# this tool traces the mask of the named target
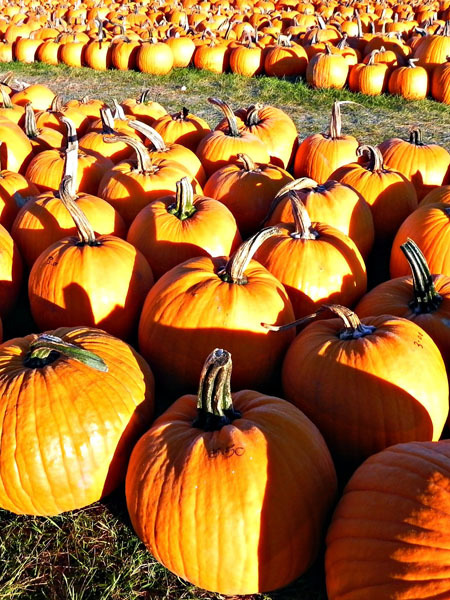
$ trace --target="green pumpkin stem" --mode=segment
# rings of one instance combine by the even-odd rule
[[[236,116],[234,114],[230,106],[226,103],[218,98],[211,97],[207,99],[210,103],[220,108],[224,114],[226,119],[228,123],[228,130],[227,135],[234,137],[241,137],[237,124]]]
[[[192,216],[196,211],[194,204],[194,194],[192,186],[187,177],[183,177],[182,179],[176,182],[176,202],[168,207],[168,212],[182,221]]]
[[[409,303],[410,308],[417,314],[421,314],[433,312],[438,309],[442,302],[442,298],[437,292],[434,285],[433,278],[431,274],[426,260],[423,254],[415,242],[409,238],[406,242],[400,246],[408,262],[412,272],[414,297]]]
[[[219,271],[218,275],[224,282],[242,285],[247,284],[247,279],[245,275],[245,271],[250,261],[257,250],[261,246],[265,240],[274,235],[280,233],[279,227],[268,227],[255,234],[243,243],[239,247],[223,268]]]
[[[234,410],[232,402],[230,382],[232,367],[231,355],[228,351],[221,349],[215,349],[207,358],[203,367],[200,379],[197,404],[197,417],[193,423],[193,426],[207,431],[213,431],[220,430],[224,425],[228,425],[235,419],[240,417],[240,413]]]
[[[86,216],[76,202],[76,198],[72,193],[72,178],[69,174],[68,176],[64,176],[58,191],[59,197],[61,201],[70,214],[77,229],[80,242],[80,245],[88,245],[93,246],[101,244],[97,240],[94,232]]]
[[[30,349],[24,360],[24,365],[30,368],[40,368],[52,363],[62,355],[77,361],[98,371],[104,372],[108,372],[108,367],[101,357],[74,344],[64,341],[60,338],[50,334],[42,333],[30,345]]]

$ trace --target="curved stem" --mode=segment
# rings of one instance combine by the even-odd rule
[[[310,189],[314,189],[318,187],[318,183],[310,178],[304,177],[290,182],[281,188],[277,193],[273,199],[267,215],[261,224],[263,225],[270,219],[273,213],[278,205],[287,194],[292,191],[299,191],[310,188]]]
[[[152,89],[148,88],[141,93],[138,100],[138,103],[146,103],[150,101],[149,98],[149,97],[151,90]]]
[[[311,221],[305,206],[298,196],[294,191],[290,191],[288,195],[291,202],[293,215],[294,217],[295,229],[291,236],[293,239],[314,240],[318,238],[318,233],[313,229]]]
[[[91,245],[89,246],[99,245],[99,243],[96,239],[95,234],[86,216],[76,202],[76,198],[72,195],[71,190],[72,178],[69,176],[65,176],[62,181],[59,188],[59,197],[71,216],[77,229],[80,242],[81,245]]]
[[[261,121],[259,114],[259,111],[261,107],[260,105],[251,105],[247,110],[246,123],[247,127],[255,126],[259,124]]]
[[[417,58],[409,58],[407,62],[408,69],[409,68],[416,68],[416,63],[417,63],[419,59]]]
[[[101,108],[100,113],[102,125],[102,134],[115,134],[114,125],[114,119],[110,108]]]
[[[61,112],[63,109],[63,105],[62,96],[58,94],[53,98],[50,109],[51,112]]]
[[[66,127],[67,131],[67,141],[66,152],[73,150],[78,152],[78,140],[77,133],[75,125],[72,120],[64,116],[59,117]]]
[[[12,109],[13,105],[10,97],[6,92],[4,88],[5,87],[0,86],[0,91],[2,98],[3,107],[6,108]]]
[[[369,145],[360,145],[357,149],[356,153],[358,157],[368,154],[368,162],[365,166],[366,169],[372,171],[379,171],[384,170],[383,157],[380,151],[377,147]]]
[[[155,129],[148,125],[138,120],[130,120],[128,124],[134,129],[139,132],[143,134],[151,143],[155,149],[155,150],[160,152],[168,150],[163,138]]]
[[[247,282],[245,275],[245,271],[250,261],[257,250],[266,239],[277,234],[281,231],[278,227],[268,227],[255,234],[243,243],[236,251],[223,268],[219,271],[218,276],[225,282],[241,285],[245,285]]]
[[[118,136],[116,135],[110,136],[109,135],[102,138],[105,143],[113,143],[122,142],[130,146],[135,150],[137,158],[137,170],[141,173],[150,173],[154,171],[154,168],[152,164],[151,159],[149,155],[145,146],[139,141],[135,139],[128,136]]]
[[[431,273],[426,260],[423,254],[417,245],[412,239],[408,238],[408,240],[400,246],[408,262],[412,272],[414,297],[409,303],[410,308],[417,314],[421,314],[433,312],[438,309],[442,302],[442,298],[436,291]]]
[[[229,424],[235,419],[241,416],[239,412],[234,410],[232,402],[230,381],[232,368],[231,354],[227,351],[222,349],[215,349],[207,358],[204,364],[201,375],[197,399],[197,417],[193,423],[193,427],[199,428],[208,431],[216,431]]]
[[[238,162],[242,163],[244,170],[248,172],[253,172],[259,170],[253,160],[249,155],[241,153],[237,154]]]
[[[25,106],[25,132],[28,138],[32,138],[33,139],[39,136],[40,131],[37,127],[35,115],[32,107],[32,103],[28,102]]]
[[[228,123],[228,131],[227,135],[234,137],[242,137],[238,129],[236,117],[228,104],[217,98],[211,97],[207,100],[212,104],[219,107],[223,112]]]
[[[182,179],[176,182],[176,202],[168,207],[168,212],[183,221],[193,215],[196,211],[194,204],[194,195],[192,186],[187,177],[183,177]]]
[[[308,323],[316,318],[320,314],[325,311],[331,311],[344,322],[344,329],[339,332],[338,336],[341,340],[356,339],[370,334],[374,332],[376,327],[362,324],[357,315],[352,311],[346,307],[334,304],[323,304],[317,311],[288,324],[280,326],[276,326],[264,323],[260,324],[265,328],[271,331],[282,331],[292,327]]]
[[[74,344],[67,342],[56,336],[44,333],[37,336],[39,337],[30,344],[30,349],[24,360],[24,365],[29,368],[41,368],[53,362],[62,355],[77,361],[98,371],[104,372],[108,372],[108,367],[101,357],[89,351]]]

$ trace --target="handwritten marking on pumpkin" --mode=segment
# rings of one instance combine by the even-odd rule
[[[239,457],[245,453],[245,448],[240,446],[230,445],[232,446],[213,448],[208,453],[209,458],[215,458],[220,455],[226,458],[229,458],[234,455]]]

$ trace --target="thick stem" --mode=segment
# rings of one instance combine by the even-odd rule
[[[196,211],[194,204],[194,194],[192,186],[187,177],[183,177],[182,179],[176,182],[176,202],[168,207],[168,212],[175,216],[182,221],[193,215]]]
[[[318,238],[318,233],[313,229],[311,221],[305,206],[298,196],[293,190],[288,193],[291,203],[295,226],[295,230],[291,235],[292,238],[306,240],[314,240]]]
[[[149,96],[150,96],[151,88],[144,90],[139,97],[138,103],[142,103],[143,104],[149,102],[150,102]]]
[[[228,104],[217,98],[211,97],[207,100],[212,104],[219,107],[223,112],[228,123],[228,131],[227,135],[234,137],[242,137],[238,129],[236,117]]]
[[[420,128],[417,126],[415,126],[410,128],[410,137],[409,142],[417,146],[421,146],[424,145],[422,141],[422,134]]]
[[[113,98],[114,110],[113,119],[116,120],[120,120],[127,121],[127,118],[124,111],[123,107],[118,103],[117,99]]]
[[[417,314],[421,314],[433,312],[438,309],[442,302],[442,298],[436,291],[431,273],[426,260],[423,254],[417,245],[413,240],[408,238],[406,242],[400,246],[408,262],[412,272],[414,297],[409,303],[410,308]]]
[[[58,191],[60,199],[71,216],[77,229],[80,242],[80,245],[88,245],[92,246],[99,245],[94,232],[86,216],[76,202],[76,197],[71,194],[71,187],[72,179],[69,175],[63,178]]]
[[[148,125],[138,120],[131,120],[128,124],[134,129],[139,132],[143,134],[151,143],[155,149],[155,150],[160,152],[168,150],[163,138],[155,129]]]
[[[2,99],[3,107],[6,108],[12,109],[13,105],[10,97],[2,86],[0,86],[0,91]]]
[[[215,431],[220,430],[223,426],[228,425],[235,419],[241,416],[239,412],[234,410],[232,402],[230,382],[232,367],[231,355],[228,351],[221,349],[215,349],[207,358],[203,367],[200,379],[197,404],[197,417],[193,423],[193,427],[199,428],[208,431]]]
[[[369,145],[360,145],[357,149],[356,153],[359,158],[365,154],[369,155],[368,156],[368,162],[365,166],[366,169],[373,172],[376,171],[382,171],[384,168],[383,157],[380,151],[377,147]]]
[[[114,125],[114,119],[111,110],[108,108],[101,108],[100,113],[102,125],[102,132],[105,136],[105,134],[115,134]]]
[[[40,131],[37,127],[35,115],[33,110],[32,103],[28,102],[25,106],[25,127],[24,127],[27,137],[33,139],[39,136]]]
[[[306,189],[314,189],[318,187],[318,183],[310,178],[304,177],[290,182],[281,188],[277,193],[273,199],[267,215],[261,224],[263,225],[269,220],[280,202],[283,200],[286,195],[292,191],[300,191]]]
[[[253,160],[250,156],[242,153],[237,154],[238,162],[242,163],[244,170],[248,172],[253,172],[261,170],[256,166],[256,165]]]
[[[61,112],[63,109],[63,105],[62,96],[58,94],[53,98],[50,109],[51,112]]]
[[[255,234],[243,243],[240,246],[222,269],[218,273],[219,277],[225,282],[241,285],[247,284],[247,279],[245,275],[245,271],[250,261],[257,250],[266,239],[277,234],[281,231],[278,227],[268,227]]]
[[[76,128],[72,120],[64,116],[61,116],[60,119],[66,127],[67,131],[67,141],[66,152],[73,150],[76,150],[78,153],[78,140]]]
[[[409,58],[407,62],[408,69],[409,68],[416,68],[416,63],[417,63],[419,59],[417,58]]]
[[[333,139],[339,139],[341,136],[342,123],[341,114],[341,105],[346,104],[359,104],[352,101],[335,101],[332,107],[331,116],[328,135]]]
[[[135,150],[137,159],[137,170],[141,173],[152,173],[155,169],[152,164],[151,159],[149,155],[145,146],[139,141],[133,138],[126,136],[120,136],[114,135],[112,136],[105,136],[102,140],[106,143],[113,143],[122,142],[130,146]]]
[[[108,372],[108,367],[101,357],[74,344],[64,341],[60,338],[46,333],[42,333],[30,345],[30,349],[24,360],[24,365],[29,368],[41,368],[53,362],[62,355],[77,361],[98,371],[104,372]]]
[[[253,105],[248,108],[247,110],[246,123],[247,127],[256,126],[261,122],[261,119],[259,115],[259,111],[261,107],[261,106],[257,104],[258,105]]]

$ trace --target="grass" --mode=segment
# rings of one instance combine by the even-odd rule
[[[51,66],[41,63],[26,64],[14,63],[3,63],[3,71],[13,70],[17,78],[30,82],[44,82],[56,92],[62,93],[66,98],[81,97],[86,94],[109,101],[114,97],[120,101],[128,97],[137,97],[142,90],[148,88],[152,90],[151,97],[164,105],[169,112],[177,111],[184,105],[207,120],[214,127],[221,115],[207,101],[208,97],[214,95],[229,101],[234,108],[258,102],[277,106],[287,111],[297,125],[301,139],[313,133],[327,131],[331,104],[335,100],[351,100],[359,104],[343,107],[343,132],[354,135],[363,143],[377,144],[389,137],[407,137],[409,126],[416,125],[422,127],[424,141],[438,143],[450,149],[450,107],[432,100],[410,101],[388,94],[372,97],[352,93],[347,90],[313,90],[302,81],[290,81],[267,77],[247,78],[232,74],[217,75],[194,69],[176,69],[166,76],[153,76],[133,71],[123,72],[112,70],[105,73],[86,68],[75,69],[63,65]]]
[[[0,509],[0,600],[191,600],[218,599],[223,597],[200,590],[172,575],[154,560],[133,532],[126,511],[123,490],[119,490],[104,501],[85,509],[50,519],[14,515]],[[112,71],[101,73],[87,68],[73,69],[63,66],[54,67],[38,63],[29,65],[10,63],[3,65],[2,71],[13,70],[17,78],[30,82],[44,82],[67,99],[88,94],[108,101],[137,96],[143,89],[151,88],[152,96],[172,112],[184,105],[207,120],[213,126],[219,121],[219,114],[206,100],[212,94],[230,101],[234,108],[256,102],[275,105],[287,111],[297,124],[301,137],[327,130],[331,105],[334,100],[351,100],[359,104],[343,107],[344,133],[352,133],[362,142],[376,144],[389,137],[407,137],[408,126],[420,125],[425,142],[432,141],[450,148],[450,107],[432,101],[408,102],[401,98],[385,95],[373,98],[336,90],[317,91],[309,88],[301,81],[295,82],[264,77],[249,79],[230,74],[216,75],[191,69],[176,70],[164,77],[153,77],[141,73]],[[255,597],[251,600],[326,600],[322,556],[309,572],[285,590]],[[21,325],[15,335],[29,333],[30,321],[19,305]]]

